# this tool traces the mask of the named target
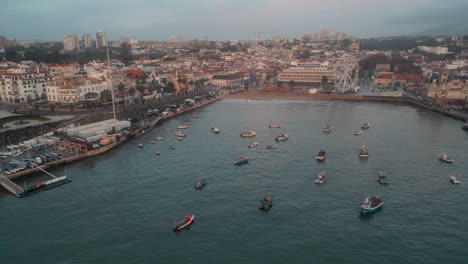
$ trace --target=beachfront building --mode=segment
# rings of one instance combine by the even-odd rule
[[[458,76],[448,76],[444,74],[440,76],[436,76],[430,79],[426,85],[428,91],[427,96],[437,99],[465,100],[468,100],[468,77]]]
[[[310,62],[312,63],[299,63],[293,64],[289,67],[282,70],[278,75],[278,81],[281,85],[286,86],[292,86],[291,88],[314,88],[320,87],[325,80],[328,82],[332,81],[334,76],[334,71],[329,67],[328,63]]]
[[[31,69],[21,68],[14,68],[0,73],[0,100],[3,101],[19,103],[46,98],[46,83],[52,80],[52,76],[46,71],[36,68]]]
[[[105,80],[101,80],[93,78],[73,78],[61,77],[56,79],[52,82],[48,83],[47,88],[47,98],[49,102],[53,102],[63,104],[71,104],[80,102],[85,101],[94,101],[100,98],[101,92],[107,89],[107,85]]]
[[[378,86],[399,86],[408,87],[416,85],[421,85],[422,83],[423,78],[421,75],[417,74],[402,74],[391,72],[379,72],[373,81],[374,84]]]
[[[244,84],[244,79],[241,75],[237,74],[229,74],[225,75],[215,75],[211,78],[211,82],[210,82],[213,86],[224,87],[239,87]]]

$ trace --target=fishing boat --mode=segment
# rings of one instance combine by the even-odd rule
[[[368,195],[365,200],[361,202],[360,206],[362,214],[363,213],[372,213],[380,209],[383,205],[383,200],[377,197],[371,197]]]
[[[362,135],[362,131],[360,129],[358,132],[357,130],[354,134],[355,136]]]
[[[150,144],[155,144],[155,141],[151,140],[147,142]]]
[[[175,150],[175,146],[173,145],[171,145],[170,148],[171,150]]]
[[[140,148],[143,148],[144,146],[144,145],[140,143],[141,144],[138,144],[139,149]]]
[[[267,195],[269,196],[264,197],[259,207],[260,209],[265,210],[269,210],[272,206],[272,195]]]
[[[327,172],[326,171],[322,171],[317,177],[316,180],[313,181],[318,184],[323,184],[325,181],[327,176]]]
[[[270,144],[272,145],[267,145],[266,148],[267,149],[271,150],[274,149],[278,148],[278,145],[274,144]]]
[[[182,230],[193,223],[195,218],[195,215],[185,215],[184,218],[184,220],[178,222],[174,222],[173,226],[173,230],[175,231],[179,231]]]
[[[324,150],[320,150],[317,156],[316,155],[316,160],[319,161],[324,161],[326,157],[326,151]]]
[[[157,140],[163,140],[163,137],[156,137]]]
[[[359,156],[360,158],[364,159],[369,157],[368,151],[368,147],[364,145],[362,147],[361,145]]]
[[[255,131],[252,131],[248,132],[243,132],[241,133],[241,137],[252,137],[256,135],[256,132]]]
[[[211,132],[217,134],[221,131],[217,128],[211,128]]]
[[[199,116],[192,116],[192,118],[199,118]]]
[[[455,176],[450,176],[452,177],[449,177],[450,182],[454,184],[459,184],[462,182],[458,180],[457,179]]]
[[[189,125],[181,125],[176,127],[178,128],[176,129],[186,129],[190,127]]]
[[[248,164],[248,159],[246,158],[242,158],[240,159],[235,161],[234,164],[239,166],[242,165]]]
[[[187,136],[180,131],[178,131],[176,135],[178,137],[185,137]]]
[[[378,173],[378,180],[380,184],[389,184],[389,182],[388,178],[385,174],[384,172],[380,171]]]
[[[254,148],[258,146],[258,142],[254,142],[248,145],[249,148]]]
[[[159,156],[160,154],[159,150],[157,150],[156,149],[155,154]]]
[[[269,128],[280,128],[280,125],[278,124],[271,124],[270,123]]]
[[[364,123],[361,127],[361,129],[369,129],[370,128],[370,124],[366,122],[367,123]]]
[[[331,132],[333,129],[334,128],[329,125],[328,125],[322,128],[322,132]]]
[[[195,186],[195,189],[199,189],[199,190],[203,188],[205,185],[205,181],[206,183],[205,177],[203,177],[199,179]]]
[[[278,141],[283,141],[288,139],[288,135],[286,134],[281,134],[281,135],[276,137],[275,140]]]
[[[451,158],[447,155],[449,154],[444,153],[439,155],[439,159],[445,162],[449,163],[453,163],[454,161],[455,160]]]
[[[18,194],[18,197],[23,198],[23,197],[31,195],[38,192],[53,188],[70,182],[72,181],[65,176],[60,176],[62,177],[57,177],[51,180],[50,180],[36,184],[35,185],[30,187],[23,192]]]

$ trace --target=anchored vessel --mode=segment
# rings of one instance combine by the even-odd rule
[[[379,172],[378,173],[378,180],[380,184],[389,184],[389,182],[388,177],[384,174],[385,173],[381,171]]]
[[[267,144],[266,149],[271,149],[269,150],[274,149],[278,148],[278,145],[274,144],[270,145],[268,145]]]
[[[322,171],[317,177],[315,181],[314,182],[318,184],[323,184],[325,181],[327,176],[327,172],[326,171]]]
[[[220,132],[221,131],[217,128],[211,128],[211,132],[215,133],[216,134]]]
[[[371,197],[368,195],[364,201],[360,203],[361,212],[366,213],[372,213],[380,209],[383,205],[383,200],[377,197]]]
[[[57,177],[38,167],[40,170],[44,172],[53,177],[53,178],[54,179],[43,182],[34,185],[34,186],[30,187],[23,192],[16,195],[20,198],[22,198],[36,193],[42,191],[50,189],[70,182],[72,181],[65,176]]]
[[[205,185],[205,181],[206,183],[205,177],[203,177],[199,179],[195,186],[195,189],[202,189]]]
[[[138,144],[139,149],[140,148],[143,148],[144,147],[143,144]]]
[[[185,215],[184,218],[184,220],[178,222],[174,222],[173,226],[173,230],[175,231],[179,231],[185,228],[194,222],[195,216],[196,215]]]
[[[451,158],[447,155],[449,154],[444,153],[439,155],[439,159],[445,162],[449,163],[453,163],[454,161],[455,160]]]
[[[369,156],[368,151],[368,147],[364,145],[360,148],[360,150],[359,157],[363,159],[368,158]]]
[[[325,126],[323,129],[322,127],[322,132],[331,132],[333,129],[334,128],[329,125]]]
[[[449,177],[450,182],[454,184],[459,184],[462,182],[458,180],[457,179],[455,176],[450,176],[452,177]]]
[[[237,165],[243,165],[248,163],[248,159],[246,158],[242,158],[238,160],[236,160],[234,164]]]
[[[254,142],[248,145],[249,148],[254,148],[258,146],[258,142]]]
[[[259,207],[260,209],[265,210],[269,210],[272,206],[272,195],[267,195],[269,196],[264,197]]]
[[[280,128],[280,125],[278,124],[271,124],[270,123],[269,128]]]
[[[283,141],[288,139],[288,135],[286,134],[281,134],[281,135],[276,137],[275,140],[278,141]]]
[[[364,123],[361,127],[361,129],[369,129],[370,128],[370,124],[366,122],[367,123]]]
[[[241,137],[252,137],[256,135],[256,132],[255,131],[252,131],[248,132],[243,132],[241,133]]]
[[[326,156],[326,151],[324,150],[320,150],[317,156],[316,155],[316,160],[319,161],[324,161]]]
[[[355,136],[362,135],[362,131],[360,129],[358,132],[357,130],[354,134]]]
[[[171,150],[175,150],[175,146],[173,145],[171,145],[170,148]]]
[[[186,129],[190,127],[191,126],[185,125],[181,125],[176,127],[178,128],[176,129]]]

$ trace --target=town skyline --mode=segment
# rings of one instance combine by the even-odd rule
[[[299,34],[305,34],[319,31],[323,28],[327,28],[331,31],[344,32],[362,38],[392,36],[432,35],[443,34],[467,34],[463,27],[468,21],[463,11],[468,7],[468,3],[458,0],[442,3],[432,0],[420,0],[409,3],[400,0],[389,3],[377,3],[373,1],[363,0],[356,4],[347,1],[337,0],[327,2],[296,0],[288,2],[258,0],[254,1],[218,2],[209,0],[197,1],[187,0],[182,4],[175,1],[156,1],[150,2],[139,0],[129,3],[101,1],[97,3],[86,1],[52,1],[42,2],[30,0],[18,1],[7,0],[2,5],[0,12],[0,24],[9,26],[1,29],[1,34],[11,39],[24,40],[61,40],[65,35],[90,33],[98,31],[106,31],[110,40],[126,37],[132,37],[142,40],[166,41],[170,36],[182,36],[186,39],[231,40],[244,39],[255,39],[254,31],[272,32],[272,36],[294,37]],[[12,19],[18,23],[11,23]]]

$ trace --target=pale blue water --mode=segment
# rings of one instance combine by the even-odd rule
[[[0,259],[5,263],[330,263],[467,263],[468,228],[465,224],[468,216],[466,186],[468,180],[465,150],[467,146],[468,134],[461,129],[461,123],[438,114],[403,104],[332,101],[259,101],[225,100],[162,123],[142,138],[132,140],[104,155],[67,166],[67,174],[73,181],[69,184],[22,199],[18,199],[2,190],[0,194]],[[368,194],[377,194],[385,200],[384,209],[368,217],[359,217],[358,203]],[[171,223],[190,213],[196,214],[196,221],[189,230],[176,233],[171,230]],[[200,119],[192,119],[192,127],[184,131],[188,136],[182,143],[176,140],[174,128],[193,115],[199,115]],[[274,206],[267,214],[258,209],[259,201],[268,194],[273,194]],[[276,150],[265,150],[265,144],[274,144],[274,137],[284,132],[291,137]],[[314,185],[315,176],[322,170],[328,170],[329,177],[324,185]],[[389,187],[377,184],[378,170],[384,170],[391,181]],[[359,160],[358,154],[361,144],[369,145],[370,158],[366,161]],[[457,161],[453,164],[438,162],[437,155],[446,151]],[[207,186],[201,191],[194,190],[194,185],[200,176],[207,177]],[[315,156],[321,148],[328,150],[325,163],[316,163]],[[363,122],[369,122],[372,126],[360,136],[352,136]],[[251,139],[239,138],[241,130],[256,130],[257,136]],[[233,161],[244,156],[251,158],[249,165],[234,167]],[[460,186],[449,184],[448,177],[452,175],[456,176],[463,182]],[[321,133],[320,128],[328,123],[335,128],[330,134]],[[164,140],[152,145],[146,143],[157,136],[164,136]],[[210,127],[219,127],[223,132],[218,135],[210,134]],[[247,145],[254,140],[260,143],[256,149],[248,149]],[[282,124],[280,129],[267,128],[270,122]],[[53,173],[62,175],[65,168],[57,168]],[[138,149],[136,144],[145,143],[145,149]],[[168,150],[171,144],[176,144],[176,151]],[[153,155],[155,149],[161,150],[161,156]]]

